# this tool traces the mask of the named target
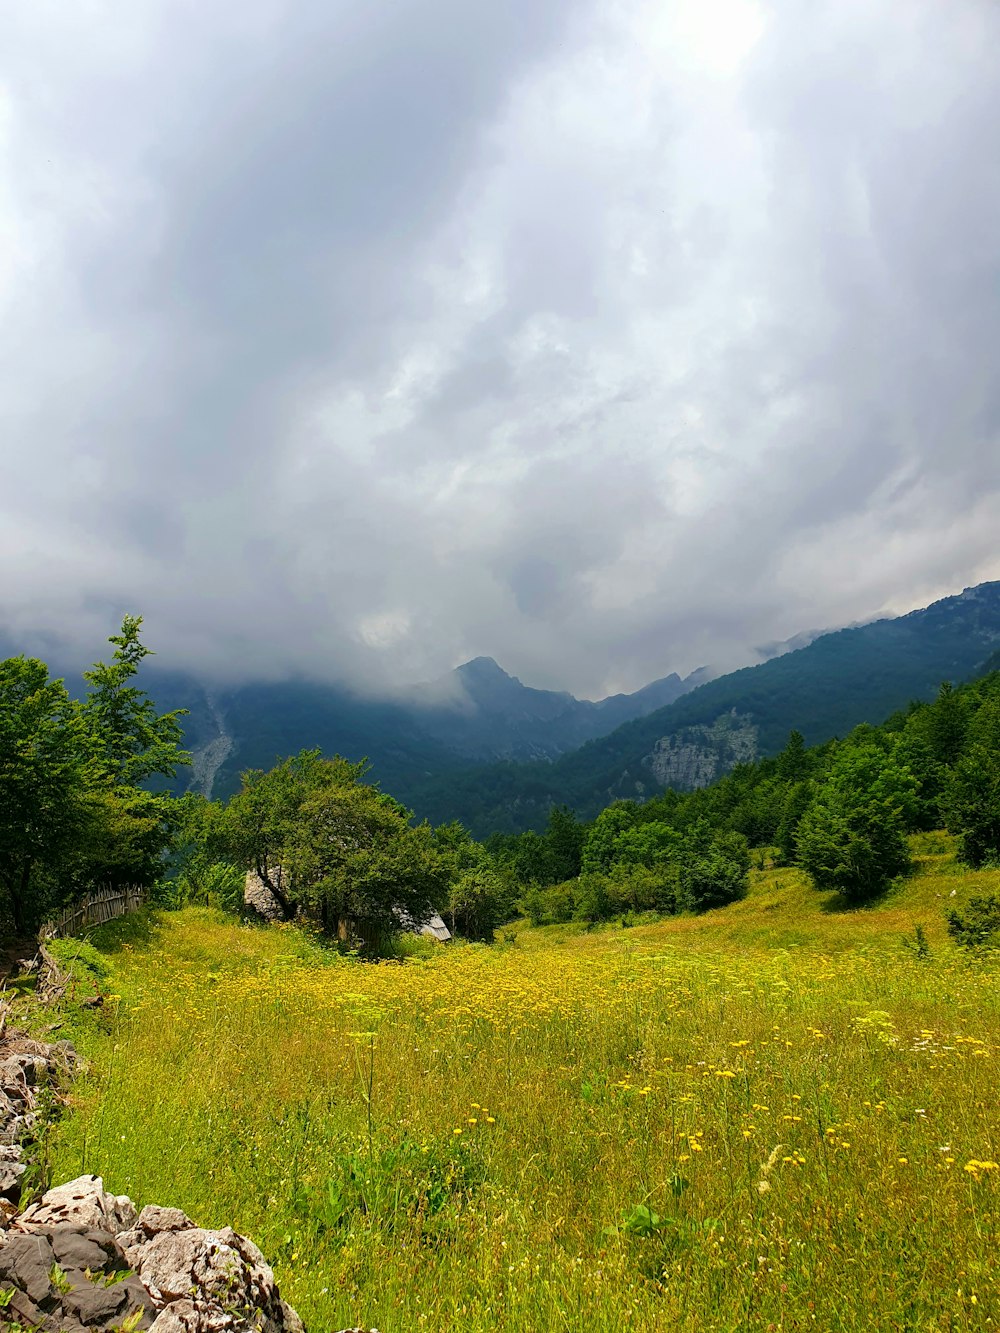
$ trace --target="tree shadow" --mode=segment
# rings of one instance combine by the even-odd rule
[[[825,914],[836,915],[857,913],[883,906],[885,902],[900,886],[898,881],[892,881],[878,892],[862,899],[849,898],[839,891],[832,891],[820,907],[820,911]]]

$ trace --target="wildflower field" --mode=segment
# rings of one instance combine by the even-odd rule
[[[936,1330],[1000,1328],[998,1284],[1000,999],[996,966],[964,957],[943,932],[943,907],[1000,887],[1000,873],[958,870],[943,837],[919,839],[920,871],[878,908],[846,913],[807,888],[796,871],[758,871],[748,900],[716,913],[624,929],[522,928],[495,947],[458,945],[379,965],[339,958],[294,928],[250,928],[203,909],[138,918],[97,937],[116,997],[104,1018],[82,1019],[76,1037],[92,1062],[49,1146],[55,1176],[98,1172],[113,1191],[183,1208],[202,1225],[231,1224],[256,1239],[312,1333],[360,1324],[393,1333],[414,1329],[513,1330],[729,1329]],[[927,940],[918,953],[911,934],[919,923]]]

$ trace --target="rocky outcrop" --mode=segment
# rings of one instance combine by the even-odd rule
[[[720,715],[711,726],[693,725],[661,738],[645,762],[660,785],[687,792],[705,786],[740,764],[754,761],[758,756],[758,730],[749,716],[734,711]]]
[[[0,1324],[16,1322],[34,1328],[80,1333],[84,1330],[149,1329],[156,1333],[303,1333],[303,1325],[294,1310],[281,1298],[273,1273],[256,1245],[230,1228],[200,1229],[179,1209],[150,1206],[138,1213],[130,1199],[105,1192],[102,1178],[87,1175],[47,1192],[40,1201],[9,1221],[8,1229],[0,1235],[0,1283],[13,1294],[0,1314]]]

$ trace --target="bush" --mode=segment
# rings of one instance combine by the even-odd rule
[[[948,831],[957,836],[959,858],[969,865],[977,869],[1000,856],[1000,764],[996,753],[978,745],[959,762],[950,777],[944,796]]]
[[[614,913],[614,901],[607,876],[597,872],[585,872],[578,880],[575,894],[574,919],[590,923],[607,920]]]
[[[706,839],[702,831],[696,830],[681,865],[679,881],[679,900],[684,909],[700,912],[727,905],[746,897],[750,864],[749,849],[745,838],[739,833],[720,833]]]
[[[519,909],[527,916],[533,926],[566,923],[573,919],[576,906],[577,881],[568,881],[542,889],[535,885],[526,890],[518,904]]]
[[[892,879],[910,869],[911,862],[900,812],[890,801],[868,798],[863,794],[847,793],[829,789],[821,793],[800,822],[797,833],[798,863],[810,875],[817,890],[838,890],[849,903],[867,902],[884,891]]]
[[[449,907],[456,928],[469,939],[488,942],[492,942],[496,928],[511,917],[513,905],[513,895],[509,876],[486,866],[480,866],[463,872],[450,890]]]
[[[946,915],[948,933],[959,946],[971,951],[1000,946],[1000,895],[972,896],[962,914],[956,909],[950,910]]]

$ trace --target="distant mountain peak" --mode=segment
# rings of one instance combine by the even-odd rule
[[[510,681],[516,679],[503,669],[491,656],[478,656],[462,664],[455,669],[456,674],[465,679],[473,679],[481,681],[500,680]]]

